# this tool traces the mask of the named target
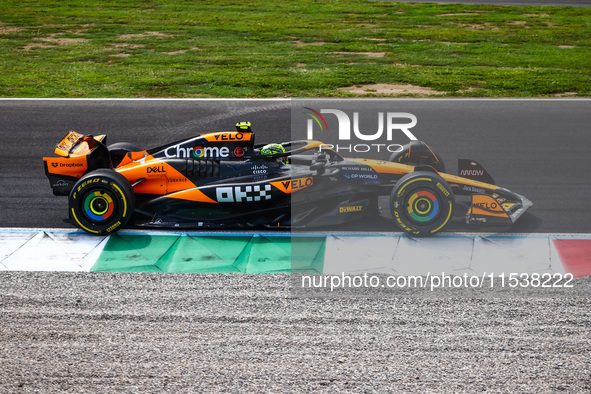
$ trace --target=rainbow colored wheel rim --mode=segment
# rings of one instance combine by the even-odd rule
[[[108,193],[104,193],[100,191],[94,191],[86,196],[84,203],[84,211],[87,216],[91,219],[95,221],[104,221],[110,218],[114,211],[114,202],[112,198]]]
[[[407,203],[407,210],[410,217],[414,220],[421,223],[428,222],[436,218],[440,211],[440,207],[439,200],[432,192],[422,190],[424,191],[419,191],[412,194]]]

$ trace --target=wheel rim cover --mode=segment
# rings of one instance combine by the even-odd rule
[[[108,193],[104,193],[99,191],[95,191],[86,196],[84,203],[84,210],[86,215],[91,219],[97,221],[102,221],[106,220],[110,218],[114,211],[114,202],[112,198]]]
[[[436,196],[431,192],[422,190],[424,191],[419,191],[412,194],[408,201],[407,210],[410,217],[417,222],[427,222],[433,220],[438,215],[440,208],[439,202]]]

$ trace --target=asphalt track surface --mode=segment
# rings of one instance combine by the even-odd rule
[[[377,122],[377,108],[387,111],[412,113],[419,119],[412,131],[416,137],[427,142],[445,161],[449,173],[457,173],[457,158],[468,158],[480,162],[496,180],[497,184],[529,198],[535,205],[513,226],[494,230],[524,233],[591,233],[591,193],[589,149],[591,145],[591,100],[482,100],[394,99],[390,100],[309,100],[293,102],[286,100],[0,100],[0,187],[2,199],[0,206],[0,227],[59,228],[75,228],[67,220],[67,197],[54,197],[43,171],[42,156],[52,156],[55,145],[71,130],[89,134],[107,134],[110,144],[125,141],[147,148],[212,131],[233,130],[236,122],[246,120],[252,121],[257,143],[278,142],[292,139],[290,121],[292,110],[301,115],[304,107],[321,108],[338,108],[345,104],[360,113],[363,121]],[[338,228],[346,230],[375,231],[396,231],[385,206],[383,217]],[[460,200],[453,222],[446,228],[451,231],[483,231],[478,228],[465,226],[463,218],[467,209]],[[387,159],[387,154],[375,157]]]
[[[512,6],[562,6],[585,7],[591,7],[591,0],[567,0],[563,1],[541,0],[464,0],[375,0],[380,1],[392,2],[397,1],[419,3],[433,3],[452,4],[456,3],[463,4],[497,5]]]
[[[590,278],[580,279],[558,296],[544,294],[539,288],[517,296],[497,287],[478,297],[466,291],[383,293],[372,289],[334,294],[322,289],[305,296],[297,292],[297,279],[286,275],[233,275],[0,272],[0,390],[7,392],[103,392],[290,391],[357,392],[364,391],[451,392],[587,392],[591,391]],[[434,147],[454,170],[453,158],[469,156],[480,161],[501,184],[527,196],[537,205],[518,225],[519,231],[589,232],[589,100],[391,100],[393,111],[415,113],[419,123],[411,130]],[[109,134],[110,142],[127,141],[143,145],[155,145],[206,131],[232,128],[238,119],[253,121],[259,142],[289,138],[290,103],[280,101],[73,101],[0,100],[0,194],[0,227],[65,227],[66,199],[52,196],[40,161],[69,130]],[[314,108],[332,108],[336,101],[307,103]]]

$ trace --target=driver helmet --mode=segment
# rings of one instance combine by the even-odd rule
[[[282,145],[277,143],[272,143],[274,144],[270,144],[266,145],[261,149],[260,154],[264,156],[271,156],[275,154],[281,153],[285,153],[285,149]],[[284,165],[288,163],[287,157],[278,157],[277,160],[281,165]]]

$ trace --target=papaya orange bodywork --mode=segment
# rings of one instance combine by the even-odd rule
[[[509,219],[509,215],[505,211],[501,204],[492,197],[487,195],[472,195],[472,204],[470,209],[470,213],[474,215],[480,215],[496,217]]]
[[[79,178],[87,171],[87,161],[86,156],[74,156],[69,158],[65,157],[45,157],[44,160],[47,165],[47,169],[48,173],[53,174],[69,176]]]
[[[117,171],[127,178],[134,187],[134,193],[143,194],[162,195],[196,187],[195,184],[169,164],[164,161],[156,159],[145,151],[141,152],[133,152],[127,155],[117,169]]]

